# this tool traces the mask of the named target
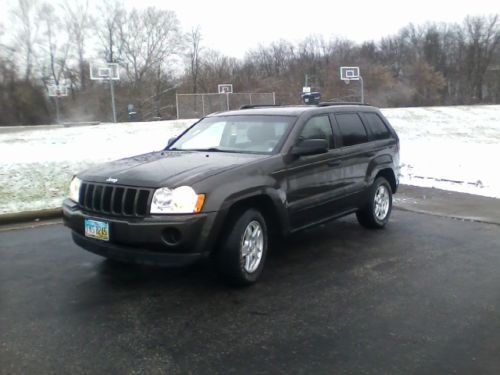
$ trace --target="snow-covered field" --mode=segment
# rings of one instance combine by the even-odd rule
[[[169,138],[179,133],[196,120],[178,120],[161,122],[108,124],[44,129],[1,133],[0,127],[0,214],[59,207],[67,192],[68,183],[76,172],[102,162],[162,149],[166,146]]]
[[[383,112],[397,131],[401,141],[401,180],[402,184],[430,187],[500,198],[500,120],[500,105],[470,106],[384,109]]]
[[[0,214],[23,211],[58,207],[66,194],[68,184],[72,175],[78,171],[101,162],[161,149],[165,146],[169,138],[191,124],[195,120],[177,120],[161,122],[106,124],[63,128],[59,127],[9,132],[0,132]],[[500,168],[496,165],[500,160],[500,106],[465,106],[461,107],[442,107],[386,109],[382,110],[396,129],[401,139],[401,182],[407,184],[434,187],[500,198]]]

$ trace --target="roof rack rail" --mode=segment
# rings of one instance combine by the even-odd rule
[[[240,110],[244,109],[248,109],[266,107],[281,107],[281,104],[244,104],[246,105],[243,105],[239,108]]]
[[[357,105],[370,106],[370,104],[358,102],[321,102],[317,105],[320,107],[332,106],[339,105]]]

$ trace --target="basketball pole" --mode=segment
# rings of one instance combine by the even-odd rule
[[[360,74],[359,78],[360,82],[361,96],[361,103],[364,104],[364,85],[362,76]]]
[[[176,91],[176,109],[177,119],[179,119],[179,104],[178,95]]]
[[[60,118],[59,101],[59,97],[57,94],[55,97],[56,114],[56,120],[57,124],[60,124]]]
[[[111,77],[109,78],[111,97],[112,104],[113,122],[115,123],[117,122],[116,115],[115,99],[114,92],[114,87],[113,80]]]

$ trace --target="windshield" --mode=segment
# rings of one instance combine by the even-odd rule
[[[168,149],[173,150],[190,150],[247,153],[258,153],[269,154],[276,151],[295,118],[290,116],[236,116],[214,117],[206,118],[195,125],[173,143]]]

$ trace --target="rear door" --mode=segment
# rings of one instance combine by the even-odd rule
[[[345,185],[345,192],[347,196],[351,196],[354,206],[357,200],[357,196],[365,191],[367,187],[366,174],[371,158],[375,155],[369,144],[369,139],[367,130],[358,112],[339,112],[334,114],[332,119],[334,124],[337,128],[340,137],[342,156],[342,174]]]

